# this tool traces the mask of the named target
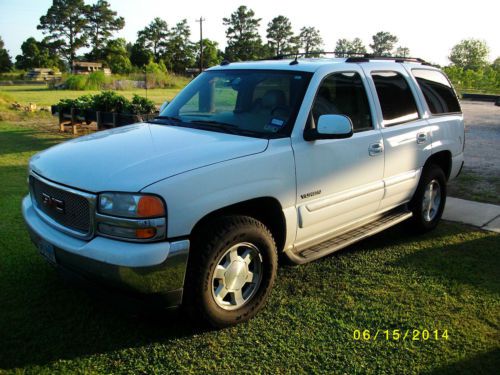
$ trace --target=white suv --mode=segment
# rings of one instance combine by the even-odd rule
[[[221,64],[199,75],[152,121],[101,132],[66,142],[35,155],[29,163],[30,194],[23,200],[22,209],[30,234],[42,254],[62,271],[142,295],[151,295],[169,306],[186,305],[190,311],[215,326],[220,327],[248,320],[264,305],[276,278],[278,254],[298,265],[315,260],[409,218],[421,232],[436,227],[445,206],[447,181],[457,176],[463,164],[464,128],[460,106],[450,82],[441,71],[418,60],[377,58],[303,59]]]

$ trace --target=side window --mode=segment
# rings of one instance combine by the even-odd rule
[[[354,72],[333,73],[324,79],[319,89],[312,108],[312,115],[316,124],[321,115],[332,114],[339,114],[347,116],[352,120],[354,132],[368,130],[372,129],[372,123],[370,110],[365,89],[359,74]]]
[[[444,75],[444,74],[438,71],[421,69],[413,69],[412,72],[418,83],[421,89],[431,113],[435,114],[456,113],[461,111],[459,103],[455,93],[448,80]]]
[[[372,76],[376,89],[382,112],[384,126],[390,126],[414,120],[419,118],[416,102],[409,85],[407,81],[400,73],[392,72],[373,72]]]

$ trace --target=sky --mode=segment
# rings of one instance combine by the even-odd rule
[[[399,0],[353,0],[349,1],[315,0],[300,1],[268,0],[230,0],[218,1],[200,0],[182,1],[160,0],[108,0],[112,9],[125,18],[125,28],[114,36],[124,38],[128,41],[135,41],[138,31],[142,29],[155,17],[162,17],[171,26],[185,18],[191,27],[193,41],[199,40],[199,24],[195,21],[201,17],[205,18],[203,25],[203,37],[218,41],[222,49],[226,46],[225,27],[222,23],[222,18],[227,17],[241,5],[245,5],[255,11],[257,17],[261,18],[260,33],[264,41],[268,22],[277,15],[283,15],[289,18],[296,34],[304,26],[313,26],[319,29],[324,41],[323,51],[333,51],[338,38],[361,38],[367,47],[372,42],[371,36],[379,31],[388,31],[400,38],[396,46],[404,46],[409,48],[412,56],[443,65],[449,64],[448,56],[452,47],[463,39],[474,38],[485,40],[490,49],[489,61],[492,61],[500,55],[500,29],[498,25],[500,12],[500,0],[453,1],[425,0],[409,1]],[[52,0],[0,0],[0,34],[12,58],[19,54],[22,42],[32,35],[39,40],[43,37],[42,32],[36,29],[39,19],[51,5]],[[95,2],[86,0],[87,4]]]

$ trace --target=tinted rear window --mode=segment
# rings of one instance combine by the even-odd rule
[[[400,74],[396,72],[373,72],[372,77],[374,82],[381,107],[385,126],[395,125],[401,123],[411,121],[419,118],[417,106],[409,85],[405,78]]]
[[[422,91],[430,111],[433,114],[440,114],[461,112],[459,103],[454,91],[446,77],[442,73],[438,71],[419,69],[413,69],[412,72],[418,83]]]

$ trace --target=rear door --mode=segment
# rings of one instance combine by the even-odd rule
[[[417,99],[417,93],[410,76],[401,64],[391,63],[375,63],[363,65],[363,69],[368,77],[376,102],[379,121],[383,138],[385,159],[385,165],[383,178],[385,189],[383,198],[378,211],[387,210],[410,200],[418,184],[422,168],[431,153],[431,137],[430,128],[427,120],[423,118],[423,111],[421,103]]]
[[[335,72],[330,68],[327,74],[316,74],[311,82],[309,91],[306,96],[311,102],[302,106],[307,109],[309,117],[301,127],[296,126],[292,135],[292,145],[295,157],[297,185],[297,204],[299,224],[296,240],[296,247],[305,247],[321,240],[339,229],[375,213],[383,195],[383,179],[384,157],[382,150],[382,137],[373,118],[373,101],[366,91],[366,79],[358,65],[353,65]],[[304,127],[314,126],[320,116],[327,114],[342,114],[350,117],[353,123],[354,133],[352,138],[309,141],[305,141],[303,135]]]

